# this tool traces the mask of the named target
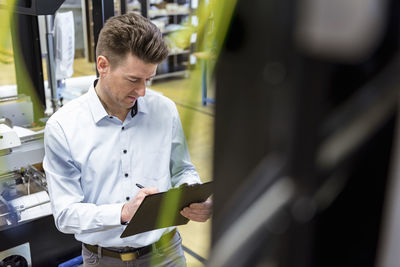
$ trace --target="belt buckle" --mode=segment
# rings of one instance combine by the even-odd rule
[[[134,260],[138,258],[138,256],[136,252],[128,252],[126,253],[120,253],[120,257],[122,261],[130,261]]]

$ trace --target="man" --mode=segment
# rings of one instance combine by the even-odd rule
[[[55,223],[58,229],[65,233],[74,233],[77,240],[83,242],[82,251],[85,266],[92,264],[99,266],[148,266],[153,258],[159,266],[185,266],[186,262],[182,252],[180,236],[174,227],[160,229],[124,238],[119,238],[126,225],[132,218],[145,196],[187,183],[200,183],[199,176],[190,161],[185,139],[177,110],[172,101],[152,91],[146,91],[146,82],[155,75],[157,64],[163,61],[168,55],[168,48],[159,30],[147,19],[135,14],[131,13],[111,18],[105,24],[100,34],[96,50],[98,78],[86,94],[70,102],[54,114],[47,122],[45,133],[45,158],[43,164],[46,173]],[[194,204],[180,212],[184,216],[195,221],[206,221],[211,215],[211,200]],[[140,189],[134,184],[142,184],[145,188]]]

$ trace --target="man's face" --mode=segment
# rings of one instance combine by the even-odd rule
[[[137,98],[145,95],[146,87],[146,82],[150,80],[155,75],[157,64],[146,63],[130,53],[126,56],[124,61],[119,63],[116,67],[111,68],[107,59],[105,59],[106,66],[100,66],[99,72],[102,79],[102,90],[106,99],[104,99],[109,108],[113,110],[124,110],[131,109],[136,102]],[[98,61],[98,66],[102,63]]]

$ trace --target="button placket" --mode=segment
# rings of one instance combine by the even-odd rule
[[[129,137],[128,132],[126,126],[122,126],[120,136],[121,136],[120,140],[121,148],[121,165],[122,183],[123,189],[122,187],[124,199],[123,201],[129,201],[131,192],[130,188],[132,188],[130,176],[130,171],[129,156],[127,146],[129,143]]]

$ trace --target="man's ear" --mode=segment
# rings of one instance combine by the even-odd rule
[[[97,68],[99,75],[104,75],[109,71],[110,67],[110,63],[108,59],[104,56],[101,55],[97,57],[97,63],[96,61]]]

